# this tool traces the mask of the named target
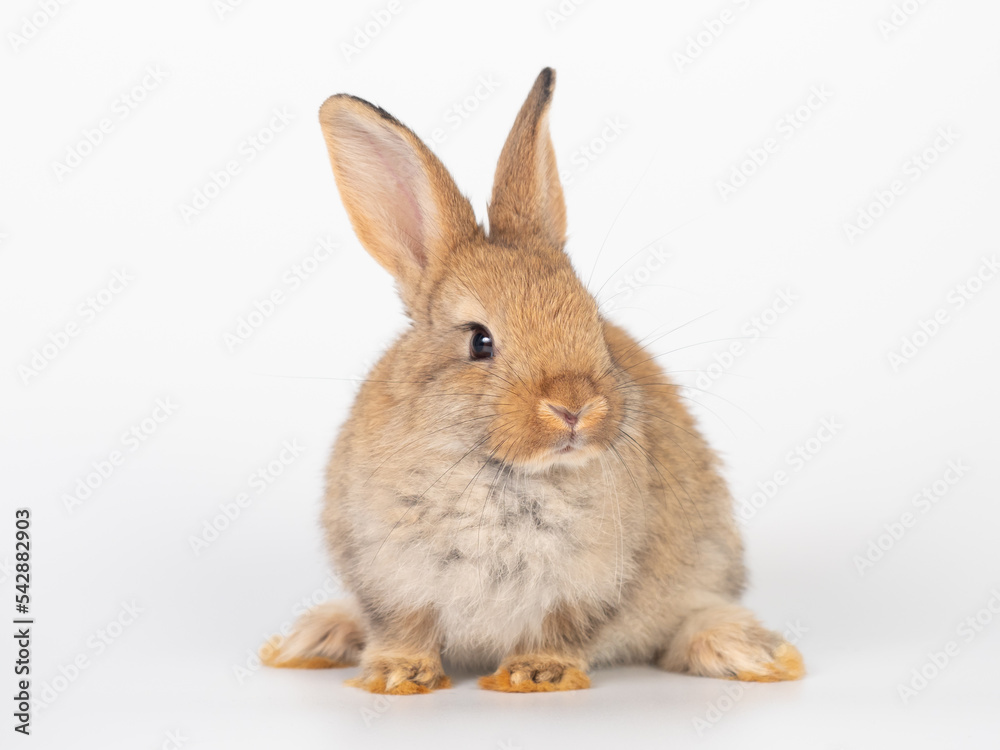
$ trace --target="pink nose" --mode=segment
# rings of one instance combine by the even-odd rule
[[[552,404],[548,404],[551,411],[558,416],[571,428],[577,424],[579,420],[579,412],[573,412],[563,407]]]

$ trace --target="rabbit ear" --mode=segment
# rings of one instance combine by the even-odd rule
[[[516,119],[499,158],[489,209],[490,235],[511,238],[527,235],[538,237],[561,249],[565,241],[566,223],[565,203],[548,126],[548,113],[555,82],[555,71],[546,67],[538,76]]]
[[[320,110],[320,119],[338,189],[356,234],[367,251],[398,280],[405,304],[410,308],[427,266],[440,260],[457,244],[479,231],[471,205],[459,191],[447,170],[415,134],[385,111],[363,100],[347,95],[335,95],[326,100]]]

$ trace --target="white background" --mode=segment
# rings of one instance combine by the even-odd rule
[[[365,4],[249,1],[225,13],[209,0],[168,3],[82,2],[56,6],[16,0],[1,11],[0,327],[3,479],[0,610],[13,618],[13,508],[32,509],[33,692],[50,700],[18,743],[41,748],[153,748],[167,746],[218,748],[421,747],[996,747],[1000,648],[998,535],[997,338],[1000,279],[987,280],[959,309],[955,294],[998,251],[1000,6],[987,0],[907,1],[901,16],[889,0],[644,3],[473,3],[403,0]],[[527,696],[486,693],[459,673],[453,690],[390,702],[342,685],[348,672],[241,671],[264,636],[290,620],[303,598],[333,596],[317,521],[325,457],[361,376],[404,323],[389,278],[359,247],[340,205],[315,114],[326,95],[347,91],[381,104],[423,136],[443,130],[437,151],[482,217],[501,144],[536,74],[546,64],[559,71],[550,125],[567,186],[571,257],[612,315],[640,336],[679,328],[652,345],[687,392],[702,427],[723,456],[744,526],[753,584],[746,600],[771,627],[795,630],[810,674],[798,684],[750,685],[732,699],[733,683],[679,676],[640,667],[596,672],[589,692]],[[275,288],[285,300],[242,344],[227,347],[226,336]],[[252,502],[197,555],[190,541],[243,492]],[[284,441],[297,441],[304,451],[260,494],[248,479],[279,456]],[[188,222],[180,209],[234,159],[240,171]],[[329,235],[338,247],[296,290],[282,280]],[[888,359],[943,307],[947,321],[902,365]],[[122,463],[79,505],[66,500],[114,450]],[[79,312],[122,269],[134,279],[92,318]],[[158,398],[177,406],[140,444],[122,437],[154,412]],[[944,476],[950,461],[969,468],[929,506],[913,499]],[[11,637],[0,638],[4,696],[12,695],[14,653]],[[74,322],[78,333],[32,371],[34,356]],[[846,230],[870,204],[877,219],[851,241]],[[392,19],[366,42],[363,26],[380,12]],[[937,676],[928,657],[951,644],[952,657]],[[781,291],[796,299],[780,316],[765,313]],[[719,186],[740,170],[754,173],[725,197]],[[744,162],[770,139],[775,147],[761,167]],[[838,425],[831,440],[809,442],[825,419]],[[266,134],[276,108],[292,116],[280,132]],[[106,117],[109,131],[89,150],[85,138]],[[874,201],[896,181],[899,193],[885,211]],[[932,677],[904,701],[916,668]],[[6,703],[2,732],[13,735],[13,703]],[[911,524],[880,538],[909,511]],[[84,156],[67,174],[69,152]]]

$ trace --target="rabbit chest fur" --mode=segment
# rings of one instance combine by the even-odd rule
[[[564,476],[515,476],[484,459],[469,460],[429,490],[426,486],[455,463],[452,457],[428,465],[426,454],[418,467],[410,467],[405,486],[369,486],[368,493],[343,499],[342,518],[334,525],[352,540],[345,546],[343,535],[333,545],[346,547],[342,569],[352,581],[351,588],[377,600],[380,606],[407,609],[432,608],[437,614],[445,654],[458,662],[493,661],[521,640],[538,640],[545,615],[561,603],[581,601],[615,602],[624,583],[632,552],[625,545],[615,498],[597,488],[605,486],[599,472],[567,470]]]

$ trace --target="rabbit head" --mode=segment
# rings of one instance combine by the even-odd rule
[[[596,301],[577,276],[565,251],[566,209],[547,121],[556,74],[549,68],[541,72],[518,114],[499,159],[488,210],[489,232],[478,224],[471,206],[440,161],[413,132],[379,107],[347,94],[330,97],[321,107],[320,119],[340,195],[361,245],[394,277],[412,326],[406,349],[409,378],[398,386],[398,399],[420,399],[422,387],[453,394],[447,408],[468,409],[469,423],[455,434],[458,448],[484,447],[496,461],[536,471],[556,465],[580,465],[613,446],[627,411],[626,373],[612,355],[608,340],[614,331],[602,319]]]

